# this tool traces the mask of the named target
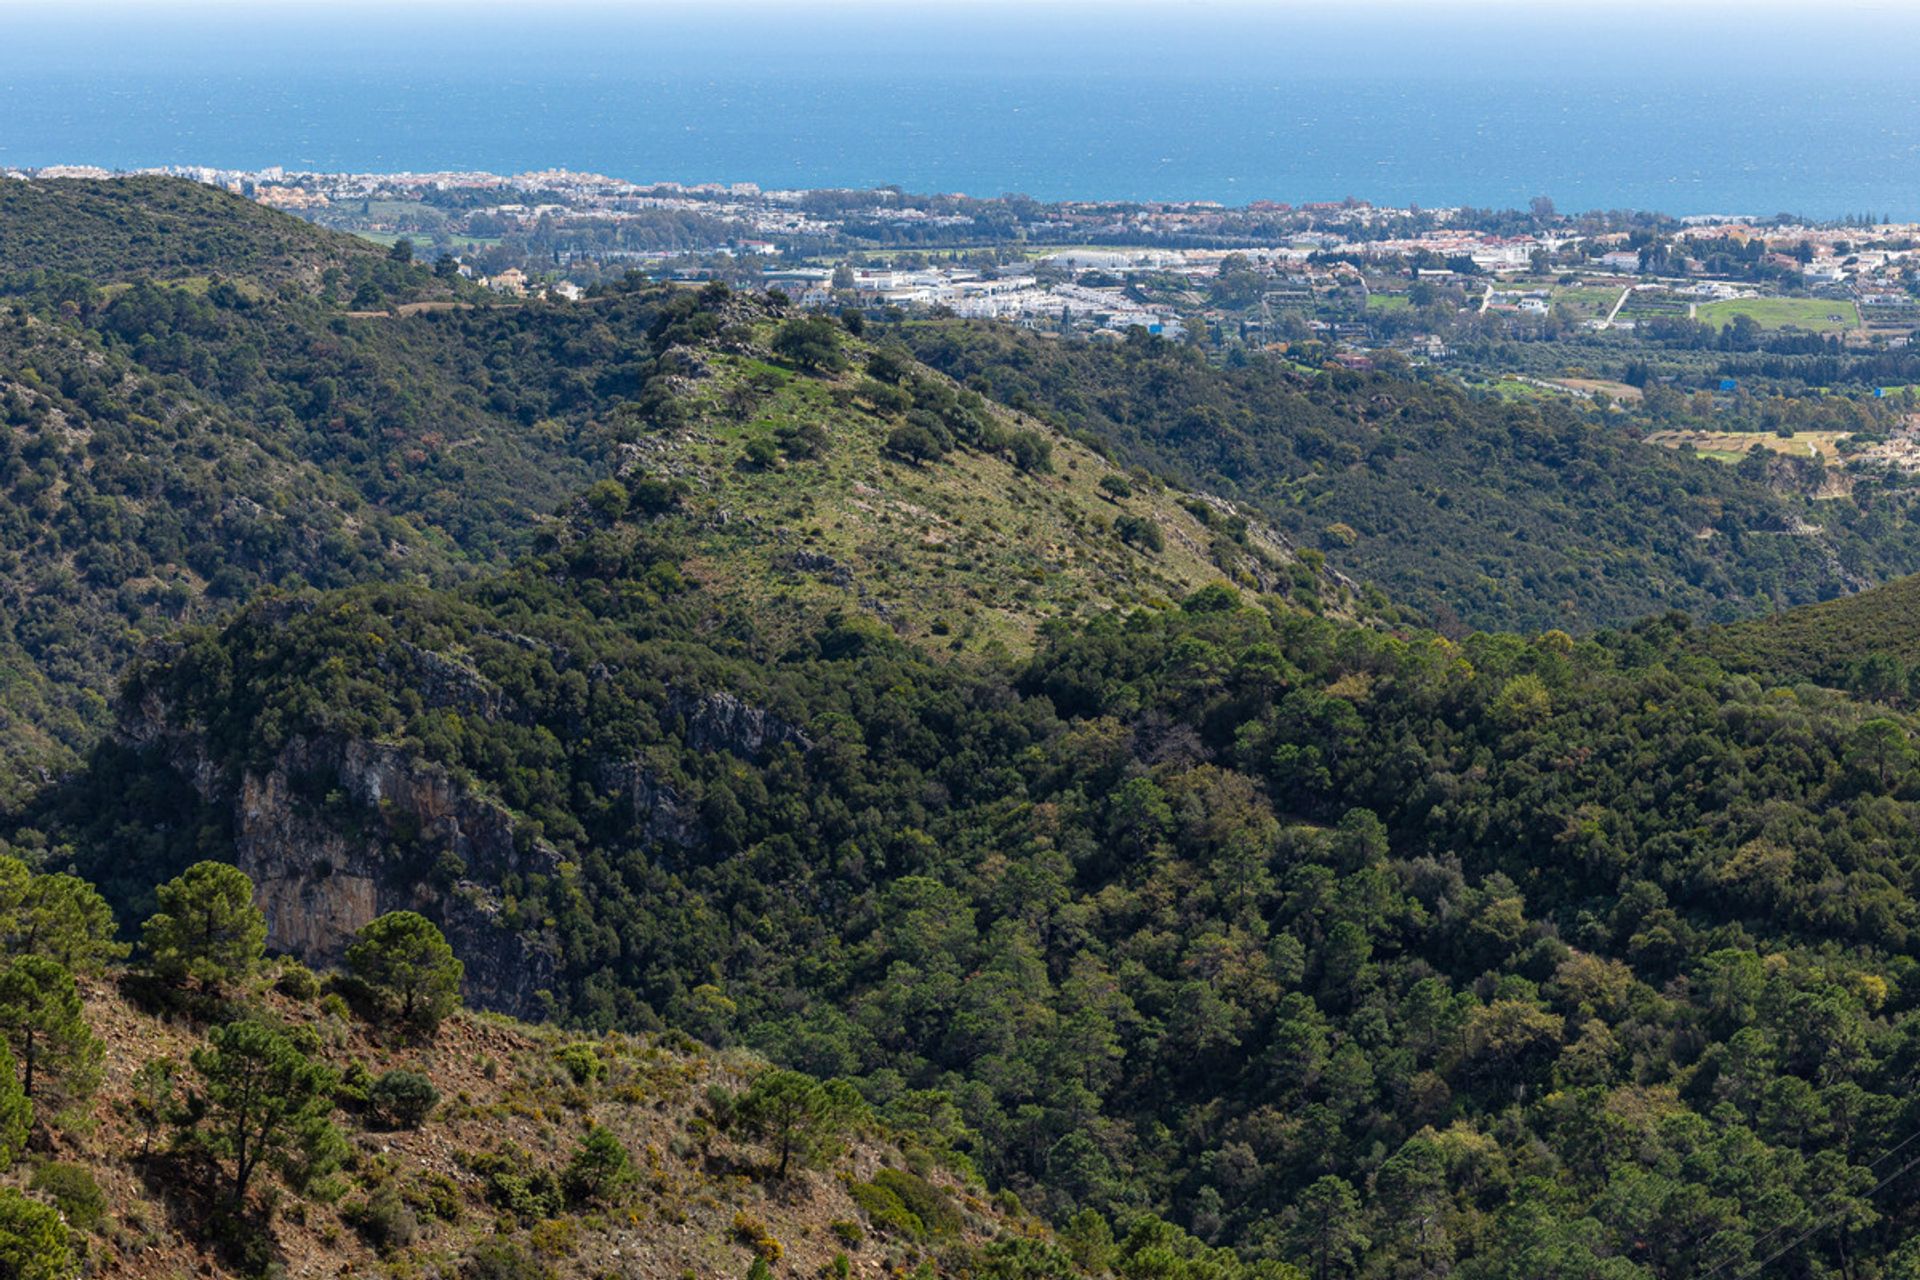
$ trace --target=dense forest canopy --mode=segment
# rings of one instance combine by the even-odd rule
[[[197,734],[230,780],[273,769],[288,743],[332,736],[391,741],[529,817],[561,869],[507,882],[508,930],[550,931],[562,960],[554,1013],[592,1027],[672,1025],[824,1075],[849,1075],[894,1124],[925,1126],[1051,1215],[1164,1213],[1205,1239],[1328,1273],[1678,1276],[1720,1267],[1748,1275],[1793,1237],[1792,1264],[1813,1275],[1893,1252],[1910,1228],[1900,1197],[1869,1194],[1912,1127],[1916,776],[1909,717],[1810,686],[1772,686],[1693,655],[1677,621],[1584,640],[1382,632],[1207,588],[1174,607],[1060,629],[1030,663],[994,669],[941,664],[856,619],[827,620],[808,646],[765,649],[746,618],[715,619],[678,574],[665,529],[624,565],[585,573],[562,552],[451,596],[390,587],[264,603],[133,675],[127,696]],[[38,822],[71,838],[80,867],[127,895],[221,841],[226,815],[170,784],[158,759],[112,753]],[[701,697],[718,692],[767,713],[765,739],[727,745],[701,717]],[[423,874],[454,874],[431,833],[388,828],[377,835]],[[407,681],[392,653],[436,653],[469,673],[459,683]],[[313,812],[380,830],[321,776],[301,783]],[[671,806],[636,810],[628,782],[638,769]],[[145,807],[168,793],[178,806],[157,834]]]

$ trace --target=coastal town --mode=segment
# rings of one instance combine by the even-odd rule
[[[457,261],[460,272],[503,294],[572,300],[629,273],[777,288],[800,306],[894,308],[1004,321],[1040,331],[1114,339],[1133,329],[1220,346],[1320,343],[1350,362],[1390,348],[1417,359],[1443,359],[1473,334],[1629,335],[1639,328],[1667,334],[1679,319],[1737,336],[1796,331],[1859,347],[1904,347],[1920,322],[1920,227],[1861,216],[1827,224],[1781,216],[1559,213],[1544,196],[1522,211],[1377,206],[1362,200],[1278,203],[1036,201],[1023,196],[912,195],[889,187],[867,191],[774,190],[747,183],[639,182],[573,171],[329,174],[174,167],[163,171],[219,186],[316,222]],[[17,177],[106,177],[105,170],[73,166],[14,172]]]

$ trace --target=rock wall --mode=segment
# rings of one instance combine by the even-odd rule
[[[196,734],[170,727],[162,708],[148,706],[126,732],[132,740],[162,751],[207,802],[220,805],[229,794],[234,808],[234,862],[255,881],[257,902],[267,917],[270,947],[318,967],[336,965],[355,931],[388,910],[413,910],[437,922],[466,967],[464,995],[470,1005],[529,1018],[544,1015],[557,968],[558,944],[548,931],[519,931],[504,924],[498,886],[510,872],[553,873],[560,858],[547,844],[525,838],[507,809],[456,784],[444,771],[387,745],[352,740],[295,738],[276,756],[271,769],[222,779]],[[339,799],[322,814],[310,797],[317,790],[337,792]]]
[[[353,935],[375,917],[393,910],[415,910],[438,924],[466,966],[465,999],[471,1005],[529,1018],[547,1015],[561,948],[550,929],[517,929],[506,922],[500,886],[512,875],[556,873],[561,857],[551,846],[527,833],[509,809],[397,746],[327,735],[293,736],[266,767],[231,772],[214,760],[201,733],[151,694],[122,718],[122,738],[163,755],[211,806],[232,806],[235,863],[255,881],[257,902],[267,917],[270,947],[320,968],[337,964]],[[757,761],[778,747],[812,748],[801,728],[729,692],[667,688],[661,713],[668,743]],[[708,841],[698,798],[641,758],[603,761],[594,771],[596,785],[622,801],[640,838],[659,846],[693,850]],[[492,683],[463,661],[405,644],[383,662],[389,672],[426,701],[488,719],[519,715]]]

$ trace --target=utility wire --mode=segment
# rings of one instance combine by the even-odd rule
[[[1865,1167],[1870,1171],[1880,1166],[1903,1149],[1920,1138],[1920,1127],[1914,1132]],[[1783,1249],[1770,1256],[1760,1264],[1761,1269],[1770,1264],[1784,1253],[1795,1247],[1837,1215],[1829,1215],[1829,1219],[1821,1221]],[[1867,1193],[1869,1197],[1888,1183],[1920,1162],[1920,1158],[1916,1158],[1877,1185]],[[1786,1223],[1780,1223],[1754,1240],[1752,1247],[1756,1249],[1770,1238],[1786,1229]],[[1700,1280],[1710,1280],[1734,1264],[1735,1260],[1730,1258],[1712,1269]]]
[[[1827,1229],[1839,1217],[1839,1213],[1830,1213],[1821,1221],[1815,1222],[1800,1234],[1778,1249],[1774,1249],[1758,1267],[1753,1268],[1752,1274],[1756,1276],[1778,1261],[1788,1253],[1807,1243],[1807,1237]],[[1920,1165],[1920,1155],[1915,1155],[1909,1161],[1872,1186],[1871,1190],[1861,1199],[1869,1199],[1880,1194],[1880,1189],[1890,1182],[1916,1165]],[[1907,1142],[1913,1142],[1911,1137],[1900,1146],[1907,1146]],[[1868,1169],[1872,1169],[1872,1165],[1868,1165]],[[1886,1159],[1884,1155],[1879,1159]]]

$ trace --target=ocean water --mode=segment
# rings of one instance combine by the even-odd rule
[[[1472,4],[1287,6],[1231,5],[750,5],[719,0],[708,5],[362,8],[349,4],[107,10],[81,2],[0,10],[0,166],[88,163],[125,168],[168,163],[331,170],[583,168],[637,180],[752,181],[768,186],[876,186],[1040,197],[1309,201],[1355,196],[1381,203],[1516,205],[1546,193],[1564,210],[1632,207],[1688,212],[1920,215],[1920,81],[1908,64],[1920,41],[1920,16],[1905,7],[1678,11]]]

